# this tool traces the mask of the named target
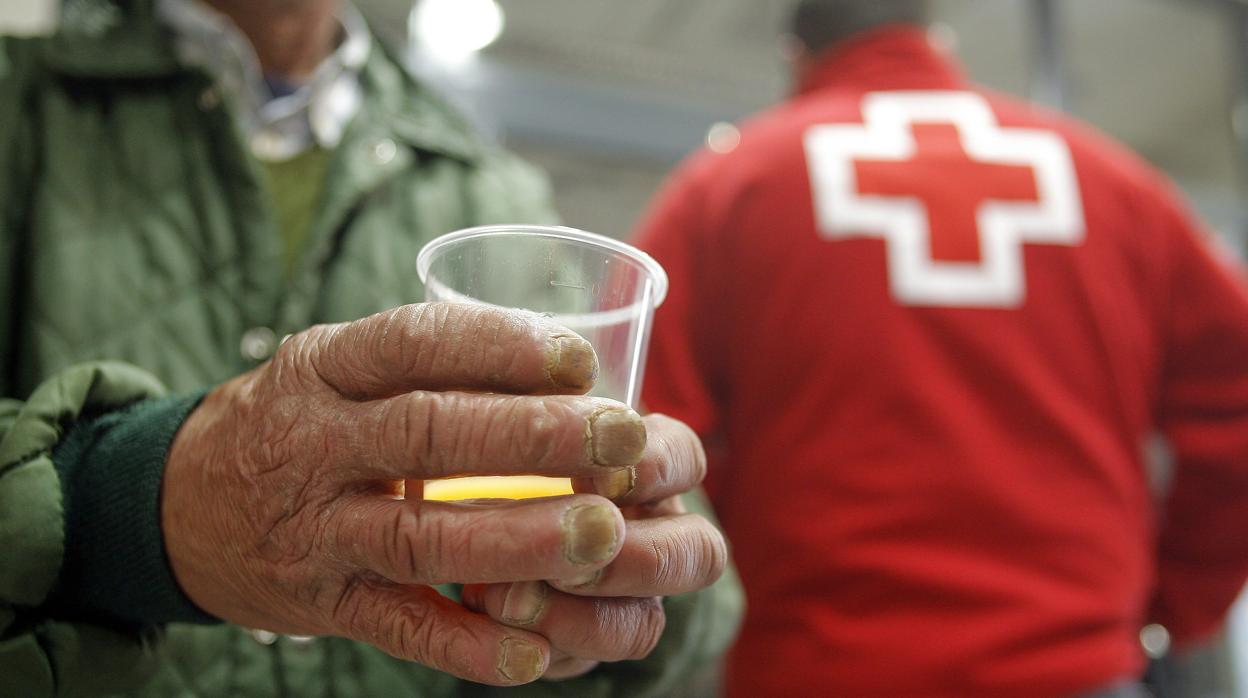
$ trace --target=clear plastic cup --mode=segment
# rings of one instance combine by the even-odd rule
[[[427,301],[480,303],[529,310],[543,315],[584,337],[594,347],[599,361],[599,376],[590,395],[618,400],[634,408],[638,406],[654,311],[667,295],[668,279],[662,267],[648,254],[615,239],[567,227],[524,225],[498,225],[472,228],[443,235],[426,245],[418,255],[417,267]],[[570,482],[564,478],[516,476],[465,478],[425,482],[426,499],[458,499],[492,497],[516,498],[571,493]]]

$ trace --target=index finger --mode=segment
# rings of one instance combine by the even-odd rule
[[[593,348],[584,338],[534,313],[469,303],[423,303],[399,307],[354,322],[315,328],[296,344],[309,349],[309,358],[318,376],[338,393],[353,399],[371,399],[389,397],[416,390],[481,390],[519,394],[585,393],[597,378],[598,364]]]

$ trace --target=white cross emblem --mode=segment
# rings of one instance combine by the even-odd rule
[[[977,94],[965,92],[891,92],[867,94],[863,102],[864,125],[815,125],[804,134],[813,191],[816,221],[821,235],[831,240],[874,236],[885,240],[891,291],[898,302],[909,305],[991,307],[1018,307],[1025,299],[1025,277],[1022,248],[1025,242],[1075,246],[1084,241],[1085,227],[1082,203],[1069,146],[1057,135],[1048,131],[1000,127],[988,103]],[[946,124],[955,127],[966,155],[975,162],[1031,168],[1035,177],[1036,200],[1022,202],[984,199],[974,211],[980,243],[979,262],[936,260],[931,256],[932,228],[928,209],[919,197],[860,194],[855,167],[855,161],[914,162],[917,152],[913,124]]]

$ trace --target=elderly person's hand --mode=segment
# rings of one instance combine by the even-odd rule
[[[664,617],[660,597],[700,589],[718,580],[727,562],[727,550],[721,533],[703,517],[685,512],[678,495],[695,487],[705,474],[706,459],[697,436],[684,424],[659,414],[646,417],[648,439],[640,464],[613,476],[573,479],[577,492],[597,492],[610,496],[625,509],[626,534],[619,553],[609,565],[568,578],[466,587],[463,599],[469,607],[481,609],[502,623],[539,632],[549,639],[553,651],[545,679],[573,678],[590,670],[600,662],[643,658],[653,649],[663,629]]]
[[[170,565],[182,589],[202,609],[229,622],[283,633],[345,636],[474,681],[504,686],[531,681],[546,673],[553,655],[606,659],[645,653],[663,624],[654,600],[610,601],[614,615],[596,617],[574,603],[582,592],[647,596],[704,584],[723,563],[722,542],[716,537],[714,562],[677,547],[705,545],[709,526],[670,515],[627,523],[616,505],[596,493],[514,502],[444,503],[403,498],[403,481],[473,474],[538,474],[579,477],[582,486],[614,494],[633,488],[622,502],[685,489],[700,475],[701,462],[693,436],[670,421],[655,420],[649,450],[643,420],[620,403],[576,395],[590,388],[598,365],[587,342],[534,315],[463,305],[411,305],[348,324],[316,327],[285,342],[270,362],[213,390],[185,422],[171,449],[162,486],[162,523]],[[429,584],[593,579],[591,584],[553,595],[525,628],[507,624],[449,601]],[[666,567],[641,571],[663,584],[639,584],[629,566],[660,563]]]

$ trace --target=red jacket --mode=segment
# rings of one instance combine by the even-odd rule
[[[657,316],[644,399],[650,408],[684,419],[708,439],[714,457],[707,485],[732,544],[750,602],[743,633],[731,659],[727,684],[732,696],[877,695],[1067,695],[1103,686],[1142,669],[1137,631],[1148,621],[1164,622],[1180,645],[1212,632],[1245,582],[1248,563],[1248,297],[1239,269],[1210,251],[1206,236],[1159,175],[1122,149],[1064,117],[973,88],[915,29],[890,29],[856,39],[831,55],[795,98],[749,122],[732,152],[696,154],[669,181],[640,230],[639,242],[669,270],[673,289]],[[1176,463],[1171,487],[1160,504],[1151,493],[1148,455],[1155,433],[1166,435]]]

